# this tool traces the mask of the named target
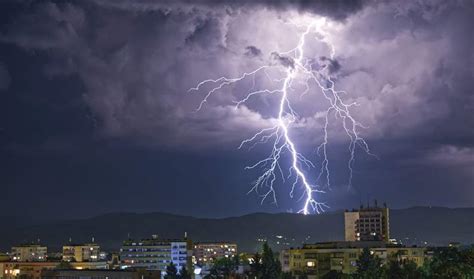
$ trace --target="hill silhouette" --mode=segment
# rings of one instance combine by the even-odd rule
[[[4,227],[0,231],[1,242],[0,249],[9,250],[12,245],[28,242],[38,242],[46,245],[52,250],[58,250],[71,239],[75,242],[90,242],[93,236],[103,249],[115,251],[119,249],[123,240],[130,238],[139,238],[150,237],[153,233],[164,238],[183,238],[185,231],[193,241],[230,241],[238,243],[240,251],[252,252],[260,248],[263,240],[267,240],[277,250],[284,248],[300,246],[303,242],[308,243],[343,240],[344,236],[343,227],[343,211],[306,216],[298,214],[284,213],[273,214],[265,213],[256,213],[242,216],[217,219],[190,217],[158,212],[154,213],[112,213],[85,219],[58,221],[36,225],[21,225],[8,229]],[[445,245],[451,242],[458,242],[466,244],[474,243],[474,208],[413,207],[413,208],[390,210],[390,217],[391,238],[396,238],[408,245]]]

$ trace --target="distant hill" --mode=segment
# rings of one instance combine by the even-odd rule
[[[276,249],[299,246],[304,242],[309,243],[321,241],[343,240],[344,236],[343,227],[343,212],[329,212],[324,214],[305,216],[297,214],[283,213],[276,214],[258,213],[236,217],[217,219],[199,218],[162,213],[115,213],[103,215],[87,219],[54,222],[46,224],[8,228],[2,225],[0,232],[0,250],[7,250],[14,244],[41,239],[41,243],[46,244],[51,250],[58,249],[71,238],[75,242],[89,242],[92,237],[106,250],[119,250],[122,241],[129,237],[134,238],[150,237],[153,233],[165,238],[180,238],[186,232],[193,241],[232,241],[238,243],[240,251],[254,251],[261,246],[261,239],[266,239]],[[474,243],[474,208],[463,208],[453,209],[437,207],[415,207],[406,209],[390,210],[390,219],[391,237],[402,240],[406,244],[422,244],[426,241],[430,245],[445,245],[450,242],[455,241],[467,244]]]

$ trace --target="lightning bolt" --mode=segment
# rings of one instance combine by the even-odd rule
[[[250,77],[254,77],[252,89],[241,99],[235,102],[236,108],[244,104],[252,97],[264,94],[280,94],[277,120],[274,126],[260,130],[253,136],[241,142],[239,149],[249,145],[251,148],[258,144],[272,142],[272,149],[269,156],[244,169],[250,169],[263,168],[262,174],[254,181],[250,192],[254,191],[259,193],[261,188],[266,190],[261,194],[262,203],[270,196],[276,204],[277,200],[274,184],[280,177],[283,182],[292,178],[290,197],[293,198],[298,185],[302,190],[300,200],[304,199],[303,207],[297,212],[304,214],[317,213],[323,212],[329,206],[322,202],[318,201],[317,197],[325,192],[323,186],[330,188],[330,178],[329,161],[327,149],[328,141],[328,130],[331,114],[341,120],[342,126],[349,140],[349,157],[348,164],[349,178],[348,187],[352,186],[353,169],[356,147],[361,147],[367,154],[371,154],[367,143],[359,134],[359,128],[366,128],[351,115],[350,108],[358,104],[354,102],[348,104],[344,102],[341,96],[347,92],[335,89],[335,83],[331,77],[330,63],[335,59],[335,48],[328,40],[328,35],[323,28],[327,20],[323,18],[301,26],[291,22],[299,28],[303,27],[305,31],[300,34],[296,47],[288,51],[279,53],[273,53],[274,57],[281,62],[278,68],[283,73],[284,77],[279,79],[272,79],[267,70],[275,65],[264,65],[250,72],[246,72],[235,78],[222,77],[202,81],[188,91],[199,91],[206,86],[210,87],[197,108],[197,111],[201,110],[210,97],[216,92],[227,86],[240,82]],[[292,84],[297,82],[301,78],[305,86],[301,96],[309,93],[311,80],[315,83],[329,104],[324,114],[323,140],[316,150],[321,159],[321,165],[319,173],[314,181],[320,184],[312,184],[305,173],[305,169],[315,168],[314,163],[299,152],[290,134],[290,128],[299,118],[298,114],[292,108],[289,96],[293,89]],[[311,34],[315,34],[318,39],[330,48],[330,58],[321,59],[317,62],[313,59],[305,57],[304,52],[306,38]],[[255,76],[262,72],[273,82],[281,83],[281,87],[274,89],[265,89],[253,90],[255,85]],[[287,176],[283,171],[280,161],[284,152],[289,152],[291,162]],[[319,185],[324,181],[325,185]],[[285,66],[283,71],[281,65]]]

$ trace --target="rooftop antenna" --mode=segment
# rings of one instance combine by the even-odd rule
[[[184,238],[186,241],[187,237],[187,232],[185,230],[184,234]]]

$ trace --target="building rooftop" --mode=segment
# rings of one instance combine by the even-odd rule
[[[99,246],[99,244],[95,243],[68,243],[63,245],[64,247],[71,246],[75,246],[73,247],[78,246]]]
[[[368,211],[379,211],[383,209],[387,209],[388,208],[386,203],[384,201],[383,206],[379,206],[377,202],[377,200],[375,200],[373,206],[368,203],[367,206],[364,206],[362,203],[359,208],[360,209],[356,209],[348,210],[346,208],[345,212],[351,212]]]
[[[300,248],[289,248],[292,249],[333,249],[354,248],[400,248],[405,246],[399,244],[395,244],[387,243],[383,241],[335,241],[333,242],[320,242],[312,244],[305,244]]]
[[[123,245],[129,246],[144,245],[156,245],[165,244],[167,245],[171,243],[172,242],[187,242],[187,240],[185,239],[164,239],[150,238],[148,239],[144,239],[136,240],[130,239],[123,241]]]
[[[11,247],[13,248],[28,247],[47,247],[44,245],[33,243],[22,243],[24,244],[15,245]]]
[[[208,244],[226,244],[237,245],[237,243],[236,242],[226,241],[203,241],[199,242],[195,242],[192,244],[196,245],[205,244],[203,245]]]

